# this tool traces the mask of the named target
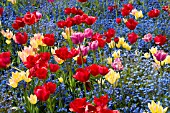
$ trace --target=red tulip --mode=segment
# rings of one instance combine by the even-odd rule
[[[133,19],[133,18],[129,18],[131,19],[127,19],[129,20],[125,23],[127,27],[131,30],[134,30],[136,27],[138,23],[138,22]]]
[[[5,68],[7,68],[10,63],[10,57],[11,53],[9,52],[3,52],[1,53],[0,54],[0,69]]]
[[[76,7],[72,7],[71,9],[71,13],[74,14],[78,13],[77,12],[77,8]]]
[[[28,61],[24,62],[24,65],[29,69],[35,66],[36,63],[38,59],[39,58],[32,55],[29,55],[26,60]]]
[[[86,103],[86,98],[77,98],[69,104],[70,108],[69,109],[71,112],[82,113],[86,112],[85,111],[86,106],[87,102]]]
[[[99,73],[103,76],[105,76],[109,71],[109,69],[105,66],[99,66],[98,70],[99,68]]]
[[[84,13],[81,9],[77,9],[77,13],[75,14],[82,16]]]
[[[104,48],[104,47],[106,43],[106,41],[104,40],[105,39],[99,38],[96,40],[98,41],[98,45],[100,48]]]
[[[33,25],[36,21],[36,16],[33,14],[29,12],[27,12],[24,16],[23,20],[25,24],[29,25]]]
[[[121,8],[121,12],[122,16],[128,16],[131,11],[132,11],[133,7],[133,5],[131,4],[124,4],[122,10]]]
[[[79,50],[78,50],[74,48],[72,48],[70,52],[72,56],[73,57],[77,56],[79,54]]]
[[[108,38],[111,38],[115,36],[116,31],[112,28],[110,28],[110,30],[109,28],[107,32],[105,32],[105,36]]]
[[[3,10],[3,7],[0,7],[0,16],[2,16],[3,12],[4,8]]]
[[[57,26],[60,28],[64,28],[65,24],[66,25],[65,21],[62,20],[57,22]]]
[[[17,30],[21,27],[24,27],[25,25],[24,20],[23,22],[23,18],[19,17],[18,16],[12,25],[12,27],[16,30]]]
[[[161,35],[157,35],[154,39],[155,44],[157,44],[161,46],[165,44],[166,40],[166,36]]]
[[[92,41],[94,41],[100,38],[102,38],[102,35],[98,33],[95,33],[92,37]]]
[[[158,17],[160,14],[160,10],[156,9],[154,9],[150,11],[149,10],[148,15],[151,19],[152,18]]]
[[[77,16],[73,16],[75,17],[73,18],[76,25],[80,25],[82,23],[81,16],[79,15],[75,15]]]
[[[131,33],[129,33],[128,36],[128,41],[132,44],[134,44],[137,40],[138,39],[138,35],[133,32]]]
[[[43,41],[42,39],[43,43],[47,45],[48,46],[53,46],[55,42],[55,39],[54,34],[46,34],[43,39]]]
[[[85,19],[85,23],[88,25],[91,25],[95,23],[97,19],[97,17],[89,16],[87,16],[89,17]]]
[[[66,13],[64,14],[70,15],[71,13],[71,8],[65,8],[64,12]]]
[[[43,86],[47,89],[46,90],[50,91],[50,94],[53,94],[56,90],[56,84],[51,82],[47,82],[49,83],[45,83]]]
[[[16,43],[21,44],[26,44],[28,39],[28,37],[26,33],[27,32],[22,33],[18,32],[19,33],[16,33],[14,37],[13,37]]]
[[[63,46],[65,47],[62,47],[57,50],[55,50],[56,56],[63,60],[67,60],[68,58],[72,58],[72,54],[68,51],[67,47]]]
[[[38,22],[42,17],[42,14],[40,12],[36,11],[35,11],[31,14],[34,14],[36,18],[36,21],[34,22]]]
[[[46,62],[48,62],[50,60],[50,56],[51,56],[49,52],[42,52],[38,55],[40,55],[41,61]]]
[[[108,9],[111,13],[113,11],[114,7],[112,6],[108,6]]]
[[[99,98],[94,97],[94,102],[96,106],[97,110],[98,108],[102,109],[106,109],[107,108],[107,104],[109,101],[108,95],[103,95],[105,96],[102,96]]]
[[[163,5],[162,10],[167,11],[168,11],[169,6],[167,5],[168,6],[164,6]]]
[[[87,0],[78,0],[78,2],[87,2]]]
[[[76,71],[76,73],[77,74],[73,75],[73,79],[74,78],[79,81],[81,82],[85,82],[89,80],[90,74],[87,70],[82,68],[78,68]]]
[[[36,70],[36,77],[40,79],[46,79],[47,75],[47,69],[43,67]]]
[[[52,72],[57,72],[60,68],[61,67],[57,64],[53,64],[51,62],[49,65],[51,73]]]
[[[48,91],[45,87],[41,86],[36,86],[34,89],[34,94],[37,96],[38,100],[42,101],[46,101],[49,97],[50,95],[50,91]]]
[[[94,75],[92,76],[97,76],[99,73],[99,66],[97,64],[93,64],[89,66],[88,67],[90,74]]]
[[[121,23],[121,18],[116,18],[116,23],[119,24]]]
[[[119,42],[119,38],[117,37],[115,37],[114,40],[115,43],[118,43]]]
[[[86,58],[81,58],[80,56],[78,57],[77,58],[77,64],[79,65],[83,65],[81,64],[86,63]],[[83,62],[82,63],[82,61],[83,61]]]

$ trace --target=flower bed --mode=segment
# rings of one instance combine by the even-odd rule
[[[170,23],[169,19],[170,13],[170,6],[168,6],[168,1],[158,0],[159,1],[151,0],[116,0],[112,2],[108,0],[66,0],[62,1],[52,0],[28,0],[2,0],[0,3],[0,17],[1,23],[0,27],[1,31],[0,36],[0,72],[1,76],[0,83],[1,90],[0,105],[0,112],[24,112],[37,113],[42,112],[53,113],[57,112],[62,113],[74,112],[79,113],[142,113],[146,112],[157,113],[166,113],[170,112],[169,108],[170,102],[169,85],[170,87],[170,51],[170,30]]]

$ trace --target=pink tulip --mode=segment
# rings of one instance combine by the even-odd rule
[[[75,44],[81,44],[84,40],[84,33],[78,32],[77,33],[73,33],[71,37],[72,42]]]
[[[158,61],[162,61],[165,60],[168,54],[166,53],[162,50],[158,50],[154,55]]]
[[[152,39],[152,34],[148,33],[149,34],[144,35],[144,38],[141,38],[146,42],[150,42]]]
[[[93,30],[89,28],[88,28],[84,30],[84,34],[86,38],[91,38],[93,34]]]
[[[55,1],[53,0],[48,0],[48,2],[50,2],[51,3]]]
[[[97,40],[90,43],[89,44],[90,50],[97,50],[98,46],[98,41]]]
[[[85,47],[86,46],[81,46],[80,48],[83,56],[86,56],[87,55],[89,50],[89,46]],[[80,55],[80,51],[79,49],[79,53]]]
[[[116,58],[112,64],[111,65],[115,71],[119,71],[124,69],[122,68],[124,68],[120,59],[121,58]]]

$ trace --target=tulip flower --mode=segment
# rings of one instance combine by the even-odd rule
[[[99,73],[100,75],[105,76],[109,71],[109,69],[105,66],[99,65],[99,69],[98,67]]]
[[[144,38],[141,38],[146,42],[150,42],[152,39],[152,34],[148,33],[149,34],[144,35]]]
[[[94,50],[93,51],[98,49],[98,41],[96,40],[94,41],[89,43],[89,46],[90,50]]]
[[[154,39],[155,44],[157,44],[161,46],[164,45],[166,41],[167,41],[166,36],[161,35],[157,35]]]
[[[55,42],[55,39],[54,34],[46,34],[42,40],[44,44],[46,44],[48,46],[53,46]]]
[[[138,37],[138,35],[136,33],[132,32],[133,33],[129,33],[128,36],[128,41],[132,44],[133,44],[137,41]]]
[[[166,58],[168,54],[166,53],[162,50],[158,50],[154,55],[158,61],[164,61]]]
[[[157,47],[153,47],[150,49],[148,50],[153,54],[155,54],[157,51]]]
[[[43,87],[45,87],[46,90],[50,91],[50,94],[53,94],[56,90],[56,84],[51,82],[48,82],[44,84]]]
[[[163,109],[164,108],[160,105],[160,101],[159,100],[157,105],[152,99],[152,102],[150,103],[148,103],[148,107],[151,112],[154,113],[166,113],[166,112],[168,108],[169,107],[167,107]]]
[[[127,27],[131,30],[134,30],[136,27],[138,23],[138,22],[133,19],[133,18],[129,18],[131,19],[128,19],[126,23],[125,23]]]
[[[52,72],[57,72],[60,68],[61,67],[57,64],[53,64],[51,62],[49,65],[51,73]]]
[[[0,18],[2,16],[3,12],[4,8],[3,10],[3,7],[0,7]]]
[[[89,0],[76,0],[79,2],[87,2]]]
[[[149,53],[145,53],[144,56],[146,59],[150,58],[150,54]]]
[[[27,97],[30,103],[32,104],[36,104],[37,102],[37,96],[32,94],[31,93],[30,97]]]
[[[26,32],[22,33],[18,32],[18,34],[17,32],[13,38],[15,42],[15,43],[22,44],[26,44],[28,39],[28,34],[27,36]]]
[[[91,38],[93,35],[93,30],[89,28],[86,28],[84,31],[84,36],[87,38]]]
[[[119,24],[121,23],[121,18],[116,18],[116,23]]]
[[[80,44],[84,41],[85,35],[84,37],[84,33],[78,32],[77,33],[73,33],[71,37],[72,42],[75,44]]]
[[[105,75],[105,79],[111,84],[114,84],[120,77],[119,73],[116,73],[113,69],[109,69],[109,73]]]
[[[91,75],[92,74],[93,76],[97,76],[99,73],[99,66],[97,64],[93,64],[89,66],[88,65],[88,69]]]
[[[50,94],[50,90],[49,92],[45,87],[41,86],[36,86],[34,89],[34,94],[36,95],[37,99],[41,101],[45,101],[49,98]]]
[[[60,81],[58,82],[62,83],[63,82],[63,78],[61,77],[57,79]]]
[[[123,68],[124,68],[120,59],[121,58],[116,58],[112,64],[111,65],[114,70],[117,71],[123,70]]]
[[[129,3],[130,4],[124,4],[122,10],[121,8],[121,12],[122,16],[128,16],[132,10],[133,9],[133,5]]]
[[[10,59],[11,53],[9,52],[4,52],[0,53],[0,69],[5,68],[7,68],[8,67],[10,63]]]
[[[90,74],[88,71],[88,70],[81,68],[79,68],[75,71],[77,72],[73,75],[73,79],[74,78],[79,81],[81,82],[85,82],[84,83],[89,80]]]
[[[36,77],[40,79],[46,79],[47,75],[47,69],[43,67],[36,70]]]
[[[97,17],[88,16],[88,18],[86,18],[84,22],[88,25],[91,25],[95,23],[97,19]]]
[[[114,59],[121,57],[120,56],[120,50],[116,51],[111,55],[115,58]]]
[[[115,46],[115,42],[114,41],[110,41],[112,42],[108,43],[109,48],[114,48]]]
[[[53,0],[47,0],[49,3],[53,3],[55,1]]]
[[[87,55],[89,50],[89,46],[82,46],[84,45],[80,46],[79,54],[83,54],[81,55],[86,56]]]
[[[148,16],[151,18],[155,18],[159,16],[160,14],[160,10],[156,9],[154,9],[148,12]]]

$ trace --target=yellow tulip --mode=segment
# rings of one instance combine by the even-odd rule
[[[23,75],[19,73],[21,72],[16,71],[18,72],[12,72],[12,79],[16,81],[17,82],[19,82],[23,80]]]
[[[120,39],[119,37],[119,41],[118,44],[122,45],[126,42],[123,41],[125,40],[122,36]]]
[[[114,48],[115,46],[115,42],[114,41],[110,41],[112,42],[108,43],[109,48]]]
[[[11,40],[6,40],[6,43],[9,45],[11,42]]]
[[[37,96],[36,95],[32,95],[31,93],[30,97],[27,97],[30,103],[32,104],[36,104],[37,102]]]
[[[107,58],[107,63],[111,65],[112,63],[112,58],[110,57]]]
[[[61,77],[57,79],[60,81],[58,82],[62,83],[63,82],[63,78]]]
[[[119,48],[121,47],[121,44],[117,43],[119,44],[116,44],[116,47]]]
[[[120,74],[115,72],[113,69],[110,69],[109,73],[105,75],[105,79],[111,84],[113,84],[120,78]]]
[[[141,10],[139,11],[137,11],[134,16],[135,16],[136,21],[138,18],[143,18],[143,15]]]
[[[22,71],[21,74],[25,75],[23,76],[23,80],[28,83],[29,82],[33,79],[29,78],[28,79],[29,74],[29,70],[27,70],[26,73]]]
[[[6,0],[8,1],[12,3],[12,4],[16,4],[16,0]]]
[[[157,105],[152,99],[151,105],[149,102],[148,105],[149,110],[150,108],[151,113],[166,113],[166,112],[168,108],[167,106],[164,110],[163,108],[160,104],[160,102],[159,100]]]
[[[120,56],[120,50],[116,51],[111,55],[115,58],[114,59],[121,57]]]
[[[150,49],[148,50],[153,54],[155,54],[157,51],[157,47],[153,47]]]
[[[62,37],[63,35],[64,39],[70,39],[70,37],[73,33],[73,32],[72,28],[66,28],[64,33],[63,31],[62,33]]]
[[[144,56],[146,59],[150,58],[150,53],[145,53]]]
[[[170,55],[168,55],[165,60],[164,60],[166,64],[170,64]]]
[[[18,83],[16,79],[11,78],[10,80],[9,78],[9,84],[7,85],[13,86],[11,87],[16,88],[18,85]]]

